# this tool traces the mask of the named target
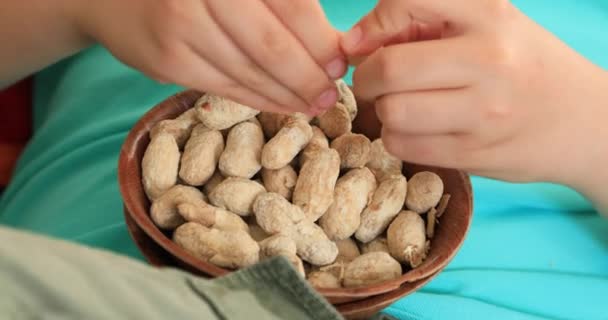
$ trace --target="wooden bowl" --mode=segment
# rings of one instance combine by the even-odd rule
[[[393,291],[359,300],[337,304],[333,305],[346,319],[367,319],[404,296],[417,290],[432,280],[433,276],[412,282],[405,283]],[[169,267],[180,268],[181,264],[168,252],[165,250],[143,231],[135,221],[131,215],[125,209],[124,214],[128,232],[135,241],[137,246],[151,265],[158,267]],[[191,269],[192,273],[196,274],[203,277],[210,278],[208,274],[203,273],[198,270]]]
[[[123,198],[127,222],[131,221],[131,235],[145,257],[154,265],[172,265],[196,274],[215,278],[231,271],[219,267],[192,256],[172,241],[169,233],[162,231],[154,225],[149,214],[150,203],[145,194],[141,181],[141,161],[149,140],[149,131],[159,121],[176,117],[191,107],[202,94],[195,91],[188,90],[177,94],[163,101],[146,113],[135,125],[129,133],[121,149],[118,172],[121,194]],[[375,296],[381,297],[392,294],[401,297],[416,290],[417,285],[406,285],[428,281],[444,268],[455,255],[463,242],[471,222],[472,212],[472,191],[468,175],[452,169],[437,168],[405,163],[404,174],[408,177],[417,172],[427,170],[437,173],[443,179],[445,192],[452,195],[447,209],[436,228],[430,251],[425,261],[418,267],[405,273],[397,279],[374,285],[360,288],[318,289],[319,292],[333,304],[338,304],[365,299]],[[360,110],[353,124],[353,131],[363,133],[373,140],[379,136],[380,127],[372,107],[358,101]]]

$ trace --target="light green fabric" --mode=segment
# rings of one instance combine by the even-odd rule
[[[283,257],[266,260],[254,266],[214,280],[201,279],[177,270],[152,268],[132,259],[58,240],[53,240],[0,227],[0,257],[0,291],[0,317],[7,320],[28,319],[159,319],[244,319],[338,320],[342,318],[335,309],[311,288]]]
[[[391,305],[386,311],[403,319],[608,319],[604,300],[608,295],[608,222],[600,217],[582,197],[570,189],[550,184],[513,184],[475,177],[473,181],[475,201],[474,221],[464,245],[452,263],[434,280],[419,291]],[[122,218],[122,206],[117,184],[116,167],[120,147],[128,131],[138,118],[151,107],[180,89],[173,86],[162,86],[121,64],[100,48],[93,48],[41,72],[36,79],[35,106],[35,134],[20,162],[13,180],[0,201],[0,223],[110,250],[136,258],[141,257],[128,235]],[[601,0],[514,1],[523,11],[598,65],[608,69],[608,37],[605,33],[608,27],[608,2]],[[322,0],[331,21],[343,31],[374,5],[375,1]]]

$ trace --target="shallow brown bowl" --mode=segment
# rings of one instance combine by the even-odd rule
[[[120,188],[124,203],[127,222],[131,221],[131,234],[145,257],[154,265],[173,265],[199,275],[210,277],[222,276],[230,271],[201,260],[191,255],[171,241],[170,236],[155,226],[149,215],[150,202],[145,195],[141,181],[141,161],[149,140],[149,130],[159,121],[176,117],[192,106],[202,93],[189,90],[177,94],[160,103],[144,115],[131,130],[121,149],[118,172]],[[379,298],[387,295],[396,299],[414,291],[418,288],[417,283],[426,283],[446,266],[455,255],[463,242],[471,221],[472,211],[472,191],[468,175],[455,170],[404,163],[404,174],[408,177],[417,172],[428,170],[436,173],[443,179],[445,192],[452,195],[447,209],[436,228],[431,247],[426,260],[417,268],[406,272],[399,278],[379,284],[359,288],[319,289],[317,290],[334,305],[374,297]],[[380,127],[372,107],[359,101],[360,112],[353,124],[353,131],[365,134],[372,140],[379,136]],[[150,240],[143,241],[144,236]]]

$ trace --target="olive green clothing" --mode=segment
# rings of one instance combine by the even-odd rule
[[[203,279],[171,268],[152,268],[132,259],[84,246],[0,227],[0,291],[0,318],[9,320],[18,319],[233,319],[291,319],[342,319],[336,310],[312,289],[291,266],[285,258],[275,258],[263,261],[253,266],[214,280]]]

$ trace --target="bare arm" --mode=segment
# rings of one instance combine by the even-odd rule
[[[63,58],[75,53],[91,44],[90,40],[81,33],[76,26],[75,16],[74,12],[77,8],[75,0],[5,0],[0,6],[0,41],[3,45],[0,51],[0,88],[6,86]]]

